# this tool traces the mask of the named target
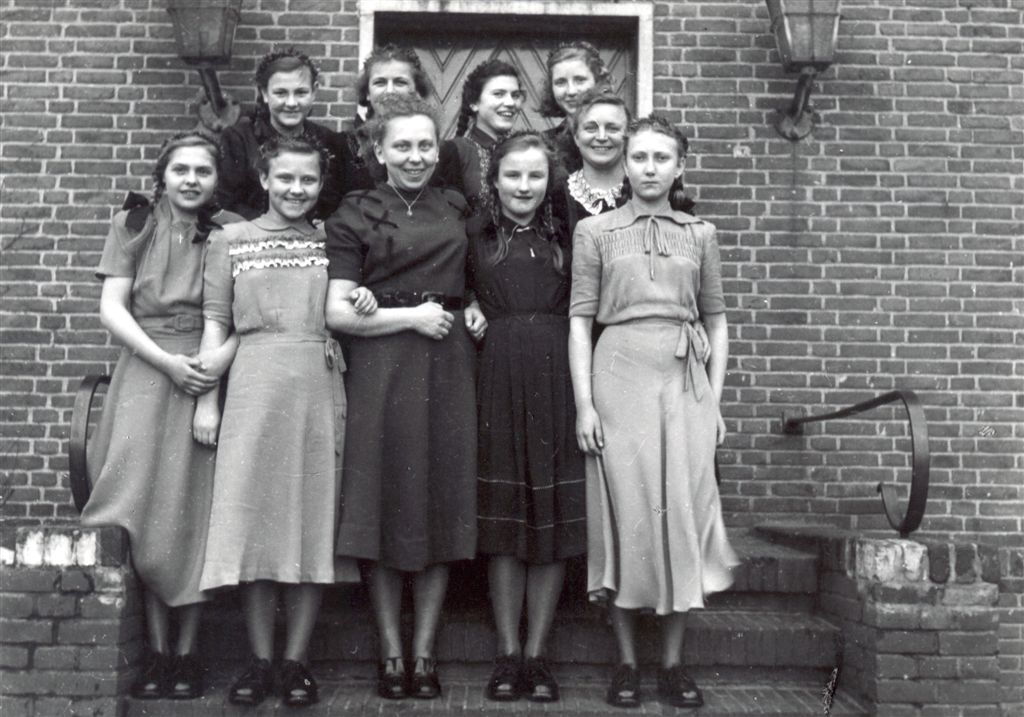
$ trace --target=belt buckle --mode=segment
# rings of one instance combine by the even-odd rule
[[[445,296],[443,293],[434,291],[421,292],[421,297],[423,302],[431,302],[443,306]]]
[[[199,327],[199,323],[198,318],[190,314],[178,314],[173,317],[172,324],[174,330],[184,332],[191,331]]]

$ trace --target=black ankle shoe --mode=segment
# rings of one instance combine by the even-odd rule
[[[414,667],[409,682],[409,695],[418,699],[435,699],[441,695],[441,687],[436,667],[436,659],[429,657],[417,657],[414,662]]]
[[[514,655],[498,655],[495,660],[495,665],[485,691],[486,697],[491,701],[508,702],[518,700],[521,695],[522,684],[520,656]]]
[[[606,702],[614,707],[629,708],[635,708],[641,704],[640,681],[639,672],[635,666],[623,664],[616,669],[606,695]]]
[[[131,687],[131,696],[137,699],[159,699],[167,696],[170,684],[169,682],[173,661],[171,656],[153,652],[147,656],[141,673]]]
[[[253,706],[260,704],[273,689],[273,672],[269,661],[253,656],[241,676],[234,682],[229,691],[229,702],[240,705]]]
[[[190,654],[175,657],[170,675],[168,696],[173,699],[195,699],[201,696],[203,691],[203,685],[204,669],[194,654]]]
[[[527,699],[533,702],[543,703],[559,701],[559,687],[546,661],[540,657],[526,659],[523,668],[523,690]]]
[[[682,665],[676,665],[669,668],[661,668],[658,672],[658,694],[660,699],[673,706],[684,708],[697,708],[703,705],[702,693],[693,680],[686,672]]]
[[[279,670],[279,679],[281,699],[285,705],[295,707],[307,706],[318,702],[318,685],[310,672],[302,663],[291,660],[283,660]]]
[[[378,664],[378,671],[377,692],[380,697],[387,699],[403,699],[408,696],[404,663],[402,657],[387,658]]]

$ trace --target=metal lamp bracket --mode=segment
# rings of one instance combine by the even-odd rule
[[[198,94],[195,100],[196,111],[200,124],[215,134],[236,123],[240,114],[240,104],[232,97],[224,93],[221,88],[214,68],[209,66],[201,66],[197,68],[203,85],[203,91]]]
[[[781,136],[791,141],[797,141],[810,134],[820,118],[810,105],[810,96],[817,73],[816,69],[812,67],[806,67],[801,71],[792,101],[786,113],[778,110],[775,114],[774,126]]]

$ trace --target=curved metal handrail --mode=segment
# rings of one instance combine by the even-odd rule
[[[87,453],[88,427],[90,422],[94,397],[99,387],[110,383],[110,375],[89,375],[83,379],[77,391],[73,407],[69,435],[68,451],[70,486],[75,507],[81,513],[91,493],[91,485],[88,474],[86,457]]]
[[[790,434],[801,434],[803,424],[858,414],[900,400],[906,410],[910,426],[912,454],[911,486],[905,514],[900,508],[895,484],[879,483],[878,488],[888,522],[904,539],[919,527],[925,512],[929,485],[930,461],[927,423],[922,403],[914,391],[899,389],[831,413],[813,416],[799,416],[783,413],[783,432]]]

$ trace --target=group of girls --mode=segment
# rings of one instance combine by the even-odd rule
[[[302,706],[319,700],[307,653],[325,585],[363,580],[368,589],[379,637],[378,694],[385,699],[437,698],[442,692],[434,650],[451,563],[485,555],[499,651],[485,694],[494,701],[559,700],[559,686],[544,657],[569,558],[587,556],[590,598],[607,605],[621,655],[605,699],[622,708],[641,704],[635,624],[641,610],[660,615],[663,645],[657,695],[675,706],[700,706],[702,693],[681,665],[686,613],[729,584],[736,558],[725,536],[713,467],[714,449],[725,433],[719,405],[729,352],[715,227],[688,214],[681,181],[688,141],[674,126],[654,116],[633,121],[624,102],[609,91],[609,73],[592,45],[576,41],[549,55],[543,113],[565,119],[549,132],[511,132],[525,94],[517,69],[496,59],[481,63],[464,82],[457,138],[443,142],[429,82],[414,51],[390,45],[366,59],[357,87],[363,114],[352,132],[334,133],[309,120],[319,82],[315,65],[295,50],[271,53],[258,65],[256,112],[224,132],[219,144],[192,132],[166,142],[154,170],[154,196],[115,215],[100,265],[102,322],[124,346],[89,455],[94,490],[81,518],[86,525],[115,524],[128,529],[134,566],[144,586],[149,656],[132,690],[136,698],[192,698],[201,693],[203,671],[195,656],[200,604],[221,589],[239,588],[252,657],[228,693],[232,703],[255,705],[276,690],[286,705]],[[412,649],[403,646],[400,615],[406,579],[413,588]],[[284,601],[286,645],[275,663],[274,627],[279,601]]]

